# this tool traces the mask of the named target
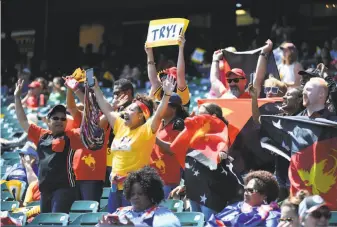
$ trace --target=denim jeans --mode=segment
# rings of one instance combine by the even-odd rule
[[[40,201],[41,214],[42,213],[69,213],[71,206],[75,200],[76,198],[76,192],[75,188],[62,188],[49,192],[41,192]]]
[[[99,202],[102,195],[103,187],[103,181],[95,180],[78,180],[80,181],[76,181],[76,185],[78,196],[77,200],[91,200]]]
[[[117,209],[118,208],[128,206],[132,205],[131,204],[130,202],[126,200],[125,195],[124,197],[123,192],[122,190],[118,190],[114,192],[112,191],[110,191],[108,202],[108,212],[110,213],[114,213]]]
[[[194,201],[190,200],[191,210],[193,212],[200,212],[204,214],[205,218],[205,222],[207,222],[211,216],[212,214],[216,214],[217,212],[209,208],[198,203]]]

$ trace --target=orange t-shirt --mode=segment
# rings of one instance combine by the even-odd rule
[[[151,166],[157,170],[165,185],[174,184],[179,184],[181,179],[180,174],[180,165],[175,156],[176,155],[169,155],[163,152],[161,148],[156,144],[155,144],[152,151],[151,156]],[[157,137],[162,140],[166,142],[172,142],[178,135],[181,132],[177,130],[173,130],[173,122],[171,122],[163,128],[160,125],[160,129],[157,133]]]
[[[106,172],[106,160],[107,142],[109,138],[109,130],[105,130],[105,145],[100,150],[94,151],[89,150],[82,145],[81,149],[76,150],[73,159],[73,169],[77,180],[100,180],[104,181]],[[82,113],[78,111],[78,113],[74,118],[73,126],[80,126],[82,119]]]
[[[241,95],[240,96],[239,98],[251,98],[250,94],[248,93],[250,92],[245,92]]]

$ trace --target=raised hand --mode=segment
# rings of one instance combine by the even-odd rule
[[[174,90],[176,86],[176,82],[174,78],[173,77],[168,75],[166,80],[163,81],[163,86],[162,84],[163,90],[167,95],[171,95]]]
[[[213,61],[218,61],[222,59],[223,58],[223,54],[222,50],[218,50],[214,52],[213,57]]]
[[[272,41],[269,39],[266,41],[266,45],[262,48],[262,52],[267,54],[268,53],[272,51],[273,45]]]
[[[21,97],[22,91],[24,80],[20,79],[19,79],[16,84],[16,87],[14,92],[14,96],[17,97]]]
[[[255,99],[257,98],[257,91],[255,87],[254,87],[252,83],[251,82],[248,86],[248,90],[251,97]]]
[[[70,88],[71,90],[75,90],[78,86],[79,84],[77,80],[70,76],[65,76],[67,77],[62,77],[65,81],[65,83],[64,83],[66,87]]]
[[[151,47],[147,47],[147,43],[145,43],[144,48],[145,51],[147,55],[152,54],[153,54],[152,48]]]
[[[178,39],[179,47],[184,47],[186,40],[184,36],[185,35],[179,35]]]
[[[116,98],[112,101],[112,106],[114,110],[118,110],[121,107],[126,103],[127,103],[129,99],[128,95],[122,94],[120,97]]]

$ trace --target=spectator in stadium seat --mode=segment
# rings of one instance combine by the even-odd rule
[[[151,166],[157,170],[164,183],[164,188],[165,198],[167,198],[170,192],[179,185],[181,177],[181,167],[174,154],[169,148],[161,143],[161,140],[168,142],[172,142],[184,128],[184,119],[189,116],[189,115],[183,107],[181,97],[175,93],[172,93],[172,96],[170,97],[168,107],[163,116],[162,123],[157,133],[157,137],[156,144],[153,148],[151,156]]]
[[[129,174],[124,183],[124,194],[126,199],[130,201],[131,206],[118,208],[116,212],[104,216],[97,226],[113,225],[124,226],[143,226],[164,227],[168,226],[173,227],[177,227],[181,225],[177,217],[169,210],[163,207],[159,206],[160,202],[164,199],[163,183],[156,171],[152,168],[147,166],[135,172]]]
[[[249,226],[256,226],[277,227],[280,216],[280,211],[275,201],[278,195],[279,187],[273,175],[266,171],[259,170],[248,173],[244,180],[245,180],[245,186],[244,201],[229,205],[222,211],[216,215],[212,215],[206,226],[246,226],[249,222]]]
[[[163,96],[162,84],[168,76],[172,76],[175,80],[177,85],[173,92],[177,93],[181,97],[182,101],[182,105],[188,110],[190,103],[190,94],[188,86],[185,79],[185,67],[184,52],[185,38],[182,34],[179,37],[179,51],[178,58],[177,67],[171,67],[163,70],[157,73],[155,65],[153,52],[152,48],[148,48],[145,43],[145,51],[147,55],[148,72],[148,76],[151,84],[151,89],[150,94],[151,98],[153,96],[157,100],[161,100]]]
[[[101,110],[107,119],[110,125],[113,129],[115,136],[111,146],[112,156],[112,171],[110,177],[112,184],[112,188],[110,193],[108,206],[109,212],[113,212],[119,207],[123,206],[128,203],[122,195],[123,182],[129,173],[137,170],[149,164],[151,152],[155,142],[157,131],[161,123],[161,120],[165,111],[166,111],[169,99],[176,85],[172,77],[168,77],[163,83],[163,91],[165,92],[161,102],[155,113],[153,115],[153,102],[149,97],[137,94],[132,103],[126,109],[122,118],[114,110],[104,97],[102,92],[99,87],[96,79],[94,89],[97,102]]]
[[[14,94],[15,96],[15,103],[16,115],[19,122],[24,131],[28,133],[28,137],[37,147],[37,152],[39,156],[39,173],[38,175],[39,187],[41,194],[40,204],[42,213],[55,212],[69,212],[70,208],[75,197],[74,182],[71,165],[67,164],[71,161],[69,153],[71,149],[79,149],[81,146],[80,131],[78,130],[65,131],[67,121],[66,114],[66,108],[62,105],[56,105],[50,110],[47,117],[49,130],[43,129],[34,124],[28,122],[27,118],[22,105],[20,96],[23,84],[23,80],[18,80]]]

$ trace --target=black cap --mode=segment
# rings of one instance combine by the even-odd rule
[[[299,71],[298,74],[303,76],[316,77],[320,77],[320,71],[318,69],[312,68],[308,68],[307,70],[303,71]]]
[[[179,95],[173,92],[170,97],[169,102],[169,104],[179,105],[178,106],[182,105],[182,100]]]
[[[64,113],[66,116],[66,107],[63,105],[56,105],[50,109],[47,115],[47,118],[50,118],[54,113],[59,112]]]

